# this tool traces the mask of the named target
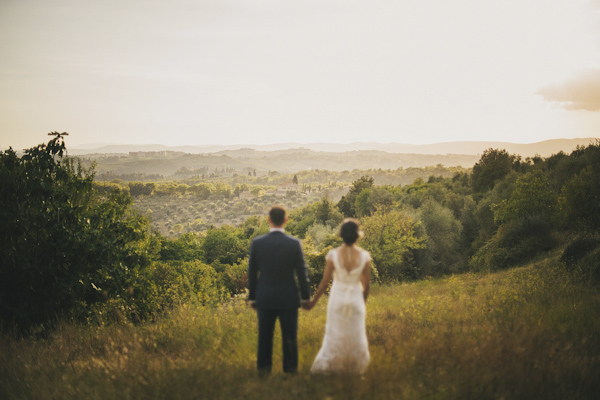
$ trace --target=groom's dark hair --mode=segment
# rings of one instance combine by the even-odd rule
[[[283,207],[279,206],[273,206],[269,212],[269,217],[272,223],[277,226],[281,226],[284,224],[286,216],[286,211]]]

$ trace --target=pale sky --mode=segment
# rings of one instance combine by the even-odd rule
[[[67,146],[94,143],[161,144],[174,145],[300,143],[323,142],[344,143],[373,141],[419,144],[453,141],[486,140],[527,143],[556,138],[600,137],[600,0],[387,0],[367,1],[345,0],[107,0],[99,1],[63,0],[0,0],[0,148],[22,149],[47,141],[48,131],[70,132]]]

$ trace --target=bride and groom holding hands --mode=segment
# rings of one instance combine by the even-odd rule
[[[369,293],[370,271],[370,254],[355,244],[361,234],[359,223],[353,219],[345,219],[340,229],[343,244],[327,253],[323,278],[311,300],[308,273],[300,241],[296,238],[286,234],[283,228],[287,221],[285,208],[273,207],[269,212],[270,233],[254,239],[251,245],[248,270],[249,304],[258,314],[258,338],[257,367],[260,375],[271,372],[274,329],[279,318],[283,349],[283,372],[296,373],[298,368],[298,348],[297,343],[298,309],[311,310],[326,290],[333,277],[328,303],[325,333],[322,345],[311,368],[311,373],[364,373],[369,363],[369,354],[365,321],[366,312],[365,303]]]

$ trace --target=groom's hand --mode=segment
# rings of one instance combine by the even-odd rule
[[[306,300],[301,302],[301,307],[305,310],[311,310],[312,308],[312,302],[310,300]]]

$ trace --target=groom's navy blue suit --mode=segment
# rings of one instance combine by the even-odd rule
[[[249,301],[254,302],[257,310],[259,335],[258,345],[257,364],[259,371],[266,372],[271,371],[273,340],[275,322],[279,318],[282,333],[283,349],[283,372],[296,372],[298,364],[297,333],[297,321],[301,298],[305,300],[310,300],[310,291],[308,274],[301,245],[299,240],[278,230],[273,230],[268,234],[255,238],[251,244],[248,272]]]

